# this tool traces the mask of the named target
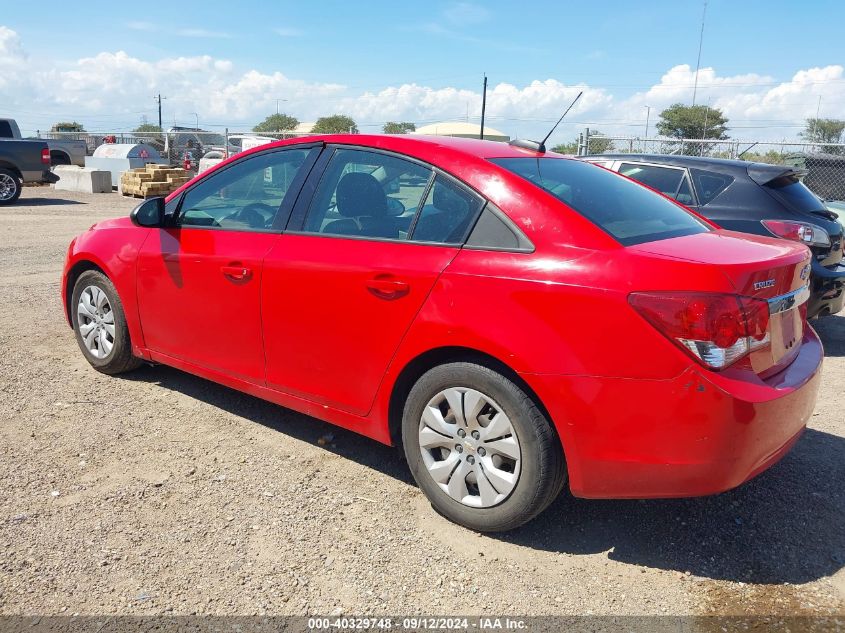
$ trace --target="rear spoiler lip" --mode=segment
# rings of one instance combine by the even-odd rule
[[[806,170],[786,165],[772,165],[757,163],[751,163],[747,168],[748,176],[757,184],[762,186],[767,184],[772,181],[785,176],[793,176],[797,178],[801,178],[807,175],[808,170]]]

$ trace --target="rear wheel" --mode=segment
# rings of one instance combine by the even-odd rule
[[[460,362],[439,366],[425,373],[412,388],[405,405],[402,430],[405,454],[412,474],[436,510],[454,522],[479,531],[501,531],[518,527],[544,510],[557,496],[563,485],[565,472],[562,448],[550,422],[526,393],[510,379],[482,365]]]
[[[132,355],[130,338],[121,301],[111,281],[99,271],[90,270],[82,273],[75,283],[71,302],[72,320],[78,344],[89,363],[100,372],[113,375],[132,370],[141,365],[142,361]]]
[[[62,152],[51,152],[51,165],[54,166],[60,165],[65,166],[71,165],[71,161],[68,155]]]
[[[0,168],[0,205],[4,205],[13,203],[20,197],[22,189],[22,184],[18,175],[14,172],[5,168]]]

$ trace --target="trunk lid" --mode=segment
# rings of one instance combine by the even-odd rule
[[[628,248],[641,252],[718,267],[731,283],[737,295],[764,300],[769,303],[768,337],[749,354],[750,363],[756,374],[766,377],[786,367],[798,353],[806,324],[804,307],[809,296],[810,250],[801,243],[721,230],[711,232],[646,243]]]

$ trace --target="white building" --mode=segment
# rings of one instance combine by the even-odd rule
[[[476,123],[464,122],[441,122],[418,127],[413,134],[445,136],[478,139],[480,136],[480,125]],[[484,139],[488,140],[506,142],[510,140],[509,136],[500,131],[485,125],[484,132]]]

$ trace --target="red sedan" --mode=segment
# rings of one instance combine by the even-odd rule
[[[71,242],[61,285],[65,310],[84,356],[96,369],[109,375],[131,370],[144,361],[167,364],[391,444],[401,444],[414,477],[438,512],[476,530],[506,530],[524,523],[546,508],[565,485],[581,497],[668,497],[712,494],[737,486],[780,459],[797,440],[814,408],[823,353],[819,340],[805,320],[810,251],[798,243],[726,232],[642,185],[594,165],[503,143],[430,137],[357,135],[314,137],[270,144],[238,155],[205,172],[167,198],[146,200],[127,218],[101,222]]]

